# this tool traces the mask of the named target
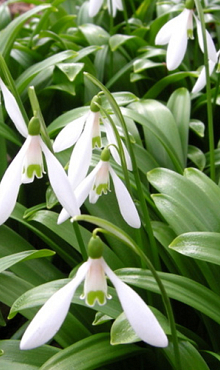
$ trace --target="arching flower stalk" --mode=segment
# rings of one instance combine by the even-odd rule
[[[166,347],[168,344],[168,340],[164,332],[153,313],[139,295],[132,289],[118,278],[116,274],[111,270],[102,257],[103,251],[103,244],[98,236],[93,236],[90,240],[88,247],[88,253],[89,257],[87,261],[81,265],[73,279],[69,283],[59,290],[46,302],[33,319],[26,330],[20,342],[20,349],[25,350],[36,348],[44,344],[54,337],[61,326],[68,312],[72,299],[77,288],[84,279],[84,292],[81,298],[85,300],[87,305],[92,307],[97,303],[102,306],[106,303],[106,299],[110,297],[107,292],[107,286],[105,274],[107,275],[115,288],[122,307],[131,326],[141,340],[153,346],[160,347]]]

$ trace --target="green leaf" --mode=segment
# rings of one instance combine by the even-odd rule
[[[80,31],[82,32],[87,41],[88,41],[89,45],[99,45],[99,46],[107,44],[108,41],[110,36],[109,35],[103,28],[94,24],[90,23],[91,24],[86,24],[79,26]]]
[[[171,243],[169,247],[179,253],[190,257],[220,265],[220,251],[219,247],[220,243],[220,233],[200,232],[189,232],[191,233],[186,233],[179,236]]]
[[[0,358],[0,366],[1,370],[36,370],[52,357],[60,351],[58,348],[46,345],[36,349],[27,351],[24,352],[20,350],[19,345],[19,341],[15,340],[0,340],[0,351],[2,351]]]
[[[185,163],[187,158],[188,140],[189,124],[190,114],[191,104],[190,99],[190,95],[187,89],[183,88],[179,88],[172,94],[167,104],[167,106],[171,111],[172,112],[176,122],[179,133],[182,146],[183,155]]]
[[[60,63],[55,66],[60,69],[67,77],[71,82],[75,80],[76,77],[80,72],[83,69],[84,65],[83,63]]]
[[[202,171],[205,167],[206,163],[206,159],[205,154],[198,148],[194,146],[190,145],[188,147],[188,155],[187,155],[190,160],[198,167],[198,169]]]
[[[50,8],[51,10],[55,9],[50,5],[52,4],[44,4],[35,7],[16,18],[11,22],[8,25],[5,29],[0,32],[1,41],[0,48],[0,52],[6,59],[9,54],[11,50],[13,44],[17,36],[19,31],[20,31],[24,24],[29,18],[37,13],[38,13]]]
[[[109,342],[109,335],[104,333],[100,334],[96,334],[77,343],[65,349],[48,360],[41,368],[41,370],[65,370],[69,369],[86,370],[94,370],[105,365],[118,361],[125,358],[134,356],[143,351],[144,350],[133,345],[121,346],[111,346]]]
[[[204,360],[201,355],[197,350],[190,342],[184,341],[180,341],[179,344],[179,348],[181,360],[181,365],[182,369],[193,370],[197,369],[200,370],[210,370],[208,366]],[[175,369],[175,365],[174,350],[173,345],[171,342],[168,347],[164,349],[163,350],[165,354],[168,358],[174,369]]]
[[[5,270],[9,268],[15,264],[22,261],[25,261],[38,258],[53,256],[56,253],[54,252],[49,250],[43,249],[39,251],[26,251],[14,254],[0,258],[0,273]]]
[[[205,127],[204,123],[202,121],[195,119],[191,120],[190,121],[189,126],[191,130],[195,132],[199,137],[204,137]]]
[[[116,34],[116,35],[111,36],[109,40],[109,44],[112,52],[114,52],[116,50],[127,41],[131,39],[135,38],[135,36],[132,36],[120,34]]]

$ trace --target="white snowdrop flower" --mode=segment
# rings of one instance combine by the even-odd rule
[[[141,340],[153,346],[160,347],[166,347],[168,344],[168,340],[164,332],[153,313],[139,295],[131,288],[123,282],[120,279],[109,267],[102,257],[103,249],[102,243],[99,237],[93,236],[89,242],[88,251],[89,257],[87,261],[81,265],[77,272],[75,277],[66,285],[53,294],[51,298],[40,309],[27,328],[20,342],[20,349],[25,350],[32,349],[40,346],[51,340],[60,328],[68,312],[72,299],[77,288],[84,279],[85,281],[83,294],[81,298],[85,298],[86,304],[90,306],[95,306],[95,302],[103,306],[110,297],[107,292],[106,274],[115,288],[122,307],[127,318],[131,326]]]
[[[123,10],[123,5],[122,0],[107,0],[107,5],[109,13],[109,14],[113,13],[112,14],[114,18],[116,15],[117,10]],[[90,0],[89,3],[89,16],[92,17],[96,16],[100,9],[103,3],[103,0]]]

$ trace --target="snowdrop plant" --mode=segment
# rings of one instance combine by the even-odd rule
[[[122,0],[107,0],[107,5],[109,13],[110,14],[114,17],[116,16],[117,9],[118,10],[123,10],[123,7]],[[90,0],[89,3],[89,16],[92,17],[96,16],[100,9],[103,3],[103,0]]]
[[[141,224],[139,216],[133,201],[127,189],[121,179],[117,175],[113,169],[109,161],[110,159],[110,151],[107,146],[102,152],[100,161],[91,172],[78,186],[75,190],[75,195],[78,203],[80,207],[84,202],[89,195],[89,202],[95,204],[99,198],[102,194],[106,194],[110,189],[110,175],[113,182],[116,196],[121,214],[124,219],[131,227],[138,228],[142,225]],[[60,214],[58,220],[58,224],[63,222],[70,217],[66,209],[63,209]]]
[[[80,266],[75,276],[69,283],[59,290],[46,302],[33,319],[26,330],[20,342],[20,349],[25,350],[33,349],[42,345],[49,341],[57,332],[61,326],[67,314],[74,294],[80,284],[84,279],[84,291],[81,298],[84,299],[87,305],[93,307],[96,303],[100,305],[106,304],[106,300],[111,298],[107,292],[106,274],[115,288],[122,307],[127,318],[131,326],[141,340],[153,346],[160,347],[166,347],[168,344],[168,340],[164,332],[153,313],[136,292],[120,280],[107,264],[103,258],[103,244],[100,238],[95,234],[90,240],[88,246],[88,260]]]
[[[166,57],[166,62],[168,70],[173,70],[179,67],[184,57],[187,48],[188,38],[193,39],[193,16],[196,22],[198,39],[198,40],[201,51],[204,52],[204,49],[202,33],[201,23],[194,13],[194,1],[188,0],[190,1],[186,1],[185,8],[180,14],[167,22],[159,31],[156,36],[155,41],[155,45],[164,45],[168,44],[167,52]],[[208,31],[206,31],[206,35],[208,52],[209,59],[214,63],[218,62],[217,61],[216,51],[214,43]]]
[[[15,206],[20,186],[23,183],[29,183],[33,182],[35,177],[40,178],[43,176],[44,170],[43,159],[42,152],[46,160],[48,175],[51,185],[60,203],[73,216],[81,213],[80,211],[66,174],[63,168],[59,162],[43,141],[40,135],[40,125],[39,120],[35,117],[32,118],[29,124],[28,129],[25,123],[15,99],[1,79],[0,84],[7,112],[14,123],[18,130],[26,139],[22,147],[5,172],[0,184],[0,207],[1,211],[0,216],[0,224],[3,224],[9,217]]]

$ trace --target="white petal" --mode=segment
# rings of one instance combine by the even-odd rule
[[[104,126],[106,130],[106,134],[108,142],[108,144],[112,144],[116,145],[118,147],[114,132],[110,124],[107,120],[103,119],[102,119]],[[130,156],[127,149],[122,140],[121,141],[121,142],[124,152],[126,164],[128,170],[132,171],[132,165]],[[114,146],[110,145],[110,147],[109,148],[114,159],[120,166],[121,164],[121,162],[120,157],[118,151]]]
[[[203,67],[195,84],[192,90],[192,93],[196,93],[200,91],[205,87],[206,83],[206,74],[205,67]],[[209,74],[211,75],[214,69],[215,65],[215,63],[210,60],[209,63]]]
[[[123,4],[121,0],[113,0],[116,5],[116,8],[119,10],[123,10]]]
[[[2,179],[0,186],[0,225],[4,223],[8,218],[15,207],[16,201],[21,183],[22,175],[23,163],[30,141],[30,137],[28,137],[20,150],[7,169]]]
[[[1,78],[0,81],[0,86],[3,94],[6,111],[19,132],[20,132],[20,134],[26,138],[28,135],[28,130],[20,110],[18,105],[14,97],[3,82]]]
[[[103,1],[104,0],[90,0],[89,5],[89,15],[90,17],[94,17],[99,11],[102,5]]]
[[[81,117],[67,124],[60,132],[57,136],[54,142],[53,146],[54,152],[59,152],[64,150],[72,146],[73,146],[80,136],[88,114],[86,114]]]
[[[120,280],[115,274],[107,265],[103,259],[103,266],[106,273],[115,287],[121,304],[125,314],[131,326],[134,330],[140,339],[149,344],[158,347],[166,347],[168,344],[168,340],[164,332],[153,313],[145,303],[136,292],[127,285]]]
[[[102,162],[100,161],[97,165],[90,173],[78,186],[75,191],[75,195],[80,208],[82,204],[83,204],[87,197],[89,193],[93,186],[94,180],[97,173],[101,166]]]
[[[111,13],[114,18],[116,15],[117,9],[116,4],[114,0],[107,0],[107,3],[108,11],[111,16]]]
[[[46,159],[47,166],[49,179],[54,192],[56,195],[58,200],[61,204],[67,211],[72,217],[81,214],[74,194],[71,188],[71,186],[67,176],[62,166],[55,156],[54,156],[41,139],[41,147]]]
[[[63,208],[60,213],[58,217],[57,224],[59,225],[67,220],[71,217],[67,211]]]
[[[159,31],[156,36],[155,40],[155,44],[158,45],[165,45],[169,42],[172,35],[175,31],[176,25],[178,21],[178,19],[177,21],[178,16],[170,20],[165,24],[163,26]]]
[[[68,312],[71,302],[71,301],[76,289],[83,280],[88,270],[88,264],[86,261],[79,269],[74,279],[55,293],[49,299],[42,307],[35,316],[29,325],[24,334],[21,340],[20,345],[20,349],[23,350],[33,349],[42,345],[49,341],[57,332],[60,328]]]
[[[136,228],[140,228],[141,224],[139,216],[133,201],[127,189],[124,184],[116,174],[112,168],[110,166],[110,173],[112,178],[119,207],[121,214],[124,219],[131,227]]]
[[[211,36],[210,35],[206,29],[206,37],[208,53],[208,59],[214,61],[212,62],[217,63],[217,52],[213,41]],[[197,19],[199,18],[195,17],[197,26],[198,41],[199,41],[200,48],[204,54],[204,46],[202,33],[201,22]]]
[[[71,184],[73,191],[85,177],[88,171],[90,165],[92,154],[92,123],[88,120],[86,124],[83,132],[76,144],[74,148],[70,159],[68,173],[68,177]]]

